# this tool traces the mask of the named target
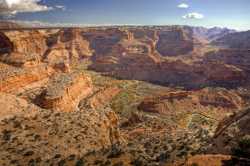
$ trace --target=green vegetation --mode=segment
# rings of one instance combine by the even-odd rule
[[[240,157],[246,158],[250,159],[250,136],[246,136],[244,137],[238,141],[238,146],[232,149],[232,152],[235,156]]]

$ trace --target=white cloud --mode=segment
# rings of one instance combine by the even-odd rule
[[[0,14],[5,15],[14,15],[18,13],[31,12],[39,12],[51,10],[54,8],[50,7],[49,7],[45,5],[40,4],[40,1],[42,0],[0,0]]]
[[[182,18],[187,19],[203,19],[204,17],[204,15],[200,13],[194,12],[190,13],[189,13],[183,16],[182,17]]]
[[[64,11],[65,9],[66,11],[66,7],[62,5],[56,5],[55,7],[58,9],[60,9]]]
[[[185,3],[182,3],[177,6],[179,8],[189,8],[189,5]]]

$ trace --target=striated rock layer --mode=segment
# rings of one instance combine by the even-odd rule
[[[245,38],[241,41],[242,47],[236,45],[232,42],[213,45],[209,44],[210,40],[217,38],[217,34],[221,36],[231,33],[230,30],[214,28],[210,30],[196,29],[186,26],[153,26],[151,27],[114,27],[43,29],[4,30],[0,32],[0,134],[0,165],[82,165],[86,158],[92,160],[90,165],[159,165],[172,162],[177,159],[181,160],[194,154],[207,153],[218,153],[232,155],[232,148],[236,148],[237,141],[249,134],[249,110],[244,108],[248,106],[249,94],[248,82],[249,78],[249,52]],[[199,161],[203,159],[221,163],[224,156],[217,158],[213,156],[195,156],[188,161]],[[128,141],[128,145],[122,150],[120,146],[123,141],[122,136]],[[119,118],[111,109],[117,112]],[[89,71],[90,69],[101,73]],[[237,37],[238,42],[242,37]],[[118,128],[122,129],[121,135]],[[121,78],[120,80],[111,77]],[[146,82],[158,84],[154,85]]]
[[[54,34],[50,34],[48,38],[47,39],[47,44],[49,48],[44,55],[44,61],[45,61],[52,65],[55,65],[62,61],[66,61],[68,62],[76,60],[85,58],[91,56],[92,56],[92,50],[90,49],[90,45],[88,41],[83,37],[81,33],[82,31],[79,29],[63,29]]]
[[[144,101],[138,106],[139,110],[151,113],[157,113],[165,115],[170,115],[175,116],[179,113],[195,113],[199,114],[213,118],[217,120],[221,120],[229,114],[242,108],[245,106],[244,98],[232,91],[228,91],[224,89],[213,89],[208,88],[197,91],[180,91],[168,92],[156,95],[153,97],[144,99]]]
[[[41,57],[45,52],[47,49],[46,40],[46,36],[38,30],[28,30],[24,31],[20,30],[21,31],[8,31],[4,32],[5,36],[8,37],[8,38],[13,45],[13,51],[11,52],[22,54],[23,58],[27,58],[35,56],[36,57],[41,58]]]
[[[197,88],[205,86],[213,86],[234,87],[242,84],[246,79],[247,73],[246,66],[249,62],[245,62],[241,65],[235,63],[244,59],[241,55],[233,64],[230,60],[220,58],[220,52],[212,57],[211,55],[205,53],[216,48],[200,49],[207,46],[197,39],[194,29],[184,26],[165,26],[161,27],[121,27],[99,28],[73,28],[49,30],[41,30],[5,31],[0,34],[1,46],[1,51],[0,61],[12,65],[19,67],[27,67],[36,65],[44,62],[56,69],[69,72],[71,63],[90,58],[93,63],[88,68],[109,75],[125,79],[133,79],[147,81],[167,85],[174,85],[183,86],[187,88]],[[232,56],[243,53],[236,50]],[[248,55],[248,52],[243,54]],[[194,60],[198,57],[199,60]]]
[[[85,98],[82,102],[81,100],[80,107],[88,107],[94,109],[99,109],[104,107],[108,104],[109,104],[112,99],[117,95],[119,94],[120,90],[119,88],[115,87],[108,87],[97,91],[87,98]]]
[[[59,110],[67,112],[76,110],[79,103],[81,99],[88,96],[92,91],[92,86],[90,78],[82,73],[74,72],[75,73],[64,74],[64,73],[57,75],[49,81],[48,86],[44,93],[41,96],[41,106],[44,108],[55,110]]]
[[[18,68],[1,63],[0,64],[0,69],[1,67],[0,75],[1,79],[0,84],[0,91],[3,92],[9,92],[18,89],[18,88],[22,88],[29,85],[29,84],[48,78],[53,72],[54,71],[50,68],[43,65],[32,68],[22,69],[24,68]]]

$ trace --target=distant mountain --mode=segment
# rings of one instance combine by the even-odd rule
[[[192,27],[193,33],[194,36],[199,39],[205,41],[210,42],[222,37],[229,34],[234,33],[237,31],[235,30],[234,30],[226,28],[213,27],[213,28],[197,27]]]
[[[0,30],[3,29],[15,29],[23,27],[22,26],[16,23],[8,21],[0,21]]]
[[[219,38],[213,42],[213,44],[235,49],[250,49],[250,31],[246,31],[244,32],[240,32],[229,34],[226,35],[220,38]]]

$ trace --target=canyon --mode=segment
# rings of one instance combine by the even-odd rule
[[[12,24],[0,23],[0,77],[0,165],[134,165],[138,166],[151,165],[206,165],[205,161],[212,161],[217,165],[221,165],[225,162],[231,163],[237,161],[239,165],[250,164],[247,155],[240,156],[234,149],[240,150],[237,144],[242,138],[248,146],[250,132],[249,125],[249,107],[250,91],[249,87],[250,71],[249,31],[239,32],[224,28],[208,28],[184,26],[121,26],[70,28],[28,28]],[[243,154],[249,154],[248,148]]]

